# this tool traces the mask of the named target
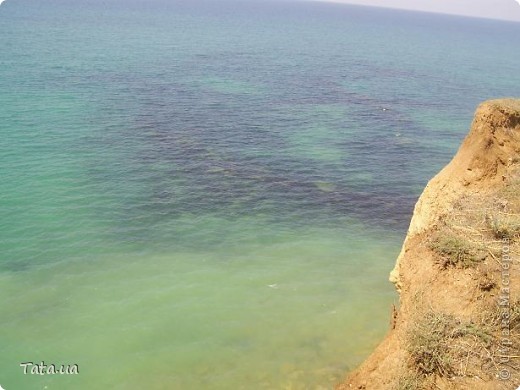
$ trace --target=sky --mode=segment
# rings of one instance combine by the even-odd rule
[[[520,22],[520,0],[317,0],[322,1],[373,6],[414,10],[450,14],[508,20],[516,21]],[[0,0],[1,5],[5,0]]]
[[[479,17],[520,21],[520,0],[322,0],[343,3],[406,9],[433,12]]]

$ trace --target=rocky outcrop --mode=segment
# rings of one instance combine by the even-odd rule
[[[520,222],[520,100],[503,99],[485,102],[478,107],[471,129],[452,161],[429,182],[415,207],[408,233],[390,279],[395,285],[400,295],[400,305],[394,314],[391,330],[376,350],[338,389],[516,389],[520,384],[519,367],[520,297],[519,248]],[[513,340],[508,350],[501,349],[507,323],[508,339]],[[506,305],[504,300],[506,283],[508,300]],[[507,264],[509,277],[503,276]]]

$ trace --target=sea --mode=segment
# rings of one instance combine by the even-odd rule
[[[485,99],[520,95],[520,23],[307,1],[203,0],[5,0],[0,6],[0,383],[5,390],[148,390],[331,389],[370,354],[389,328],[392,307],[399,299],[388,279],[401,246],[416,201],[429,179],[450,160],[469,129],[475,108]],[[51,374],[48,367],[62,367],[78,368],[78,373]]]

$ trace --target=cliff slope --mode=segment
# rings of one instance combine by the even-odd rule
[[[503,99],[485,102],[478,107],[471,129],[452,161],[429,182],[416,205],[407,236],[390,278],[400,293],[400,308],[394,312],[391,329],[384,340],[369,358],[340,385],[337,389],[397,389],[518,389],[520,383],[520,100]]]

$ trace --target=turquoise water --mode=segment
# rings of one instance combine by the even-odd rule
[[[401,245],[414,202],[428,179],[451,158],[469,125],[476,104],[491,97],[519,95],[520,24],[316,3],[199,1],[193,2],[54,1],[8,0],[0,6],[0,361],[0,385],[7,389],[328,389],[364,358],[384,335],[395,295],[387,279]],[[77,376],[24,375],[20,362],[79,364]]]

